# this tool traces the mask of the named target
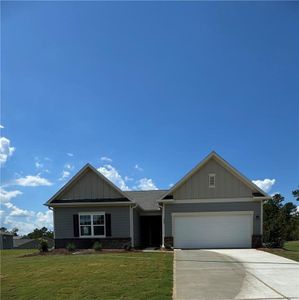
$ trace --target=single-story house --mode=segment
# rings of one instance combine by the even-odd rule
[[[40,242],[39,239],[37,239],[23,238],[19,236],[15,236],[14,238],[13,236],[13,248],[16,249],[38,249],[39,247]],[[47,240],[49,249],[54,247],[54,243],[53,239],[46,237],[42,238],[46,240]]]
[[[91,165],[87,164],[45,204],[53,211],[55,248],[61,248],[72,242],[79,248],[90,248],[95,241],[101,241],[103,248],[122,248],[128,245],[135,247],[160,246],[172,246],[176,248],[247,248],[260,246],[262,240],[263,226],[263,201],[271,197],[244,176],[216,153],[212,152],[172,187],[168,190],[134,191],[122,191]]]
[[[12,249],[13,247],[13,234],[11,233],[0,231],[0,250],[7,249]]]

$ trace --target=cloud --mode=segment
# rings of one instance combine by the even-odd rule
[[[34,187],[39,186],[49,186],[53,184],[47,179],[42,177],[41,178],[39,174],[35,176],[32,175],[28,175],[24,177],[16,179],[15,182],[17,185],[24,186],[30,186]]]
[[[10,211],[9,216],[22,217],[20,216],[27,217],[35,215],[33,211],[30,211],[19,208],[11,203],[6,203],[4,204]]]
[[[73,157],[75,155],[72,153],[66,153],[66,155],[70,156],[68,157]]]
[[[10,200],[20,195],[22,195],[22,192],[18,190],[10,191],[6,191],[4,188],[0,187],[0,201],[1,203],[5,203],[10,202]]]
[[[44,167],[44,165],[38,161],[35,162],[35,166],[38,170],[39,169]]]
[[[175,185],[172,183],[171,183],[169,184],[169,188],[171,188]]]
[[[112,166],[108,164],[105,165],[97,169],[102,174],[111,181],[122,190],[129,190],[129,188],[126,184],[125,181],[116,169]]]
[[[73,170],[74,168],[74,166],[70,164],[65,164],[65,166],[64,167],[69,170]]]
[[[4,127],[4,126],[0,124],[0,129],[3,129]]]
[[[142,169],[137,163],[134,167],[135,169],[139,171],[143,171],[143,167]]]
[[[100,159],[101,161],[106,162],[112,162],[112,159],[108,157],[104,156],[103,155]]]
[[[36,218],[35,223],[37,227],[44,227],[44,226],[48,228],[53,228],[53,212],[50,210],[49,210],[45,212],[37,212],[35,216],[36,216]]]
[[[62,181],[69,177],[70,176],[70,172],[66,170],[63,170],[62,173],[61,178],[60,176],[59,180]]]
[[[142,190],[156,190],[158,189],[154,183],[152,179],[147,178],[143,178],[137,181],[138,182],[137,189]]]
[[[253,180],[252,182],[256,185],[261,189],[266,192],[269,192],[275,183],[277,181],[274,179],[269,179],[267,178],[263,180]]]
[[[125,176],[124,179],[126,182],[129,181],[133,181],[134,179],[128,176]]]
[[[0,140],[0,164],[4,164],[10,156],[14,153],[15,149],[14,147],[10,147],[10,140],[4,137],[1,137]]]

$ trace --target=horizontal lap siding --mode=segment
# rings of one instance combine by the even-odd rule
[[[226,211],[254,211],[253,222],[253,234],[261,234],[261,202],[233,202],[231,203],[197,203],[175,204],[165,204],[165,236],[172,236],[172,213],[189,212],[219,212]],[[259,217],[258,219],[256,218],[257,214]]]
[[[96,207],[80,208],[76,207],[68,208],[54,208],[54,215],[55,237],[56,239],[69,238],[74,238],[73,223],[73,215],[76,214],[86,212],[103,212],[111,214],[111,221],[112,237],[123,238],[130,237],[130,220],[129,207]]]

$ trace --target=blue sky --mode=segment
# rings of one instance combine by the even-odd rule
[[[215,150],[251,180],[260,180],[260,185],[270,193],[279,192],[292,201],[291,191],[299,185],[299,127],[298,123],[299,75],[299,41],[297,31],[299,27],[299,2],[129,2],[1,2],[2,63],[1,122],[1,165],[2,224],[9,228],[17,225],[23,234],[36,226],[51,226],[51,213],[42,204],[88,161],[120,186],[131,189],[168,188],[180,178],[211,151]]]

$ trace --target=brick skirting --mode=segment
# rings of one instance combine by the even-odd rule
[[[262,246],[262,235],[252,235],[252,248],[258,248]]]
[[[169,248],[173,247],[173,237],[171,236],[167,236],[169,237],[164,237],[164,244],[165,248]]]
[[[131,245],[131,238],[66,238],[64,239],[55,239],[55,248],[66,248],[67,244],[70,243],[74,243],[77,249],[88,249],[92,248],[93,244],[97,241],[101,243],[103,248],[108,249],[122,249],[126,247]]]

